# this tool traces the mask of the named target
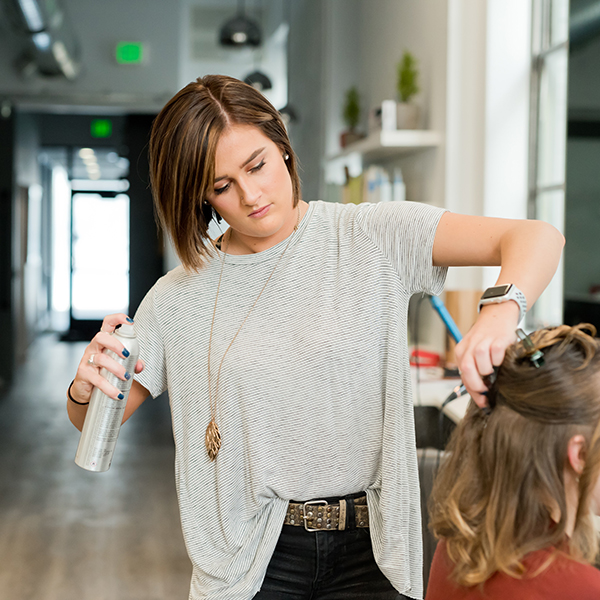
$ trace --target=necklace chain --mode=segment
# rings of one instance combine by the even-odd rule
[[[213,332],[217,306],[220,289],[225,262],[226,251],[229,246],[231,236],[231,232],[227,241],[227,247],[224,248],[223,253],[221,269],[214,306],[209,340],[208,355],[208,382],[211,419],[207,427],[205,438],[205,442],[210,460],[214,461],[221,447],[221,435],[217,423],[217,397],[220,378],[221,370],[225,357],[253,310],[276,270],[287,250],[292,240],[292,235],[280,256],[276,264],[242,323],[227,348],[220,362],[215,387],[215,392],[213,397],[211,382],[211,353]],[[294,232],[298,230],[300,219],[300,205],[298,205],[298,212],[297,221],[294,227]]]

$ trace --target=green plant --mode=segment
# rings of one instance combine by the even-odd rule
[[[343,119],[350,131],[354,131],[359,122],[360,116],[360,101],[358,91],[356,87],[351,87],[346,93],[343,114]]]
[[[407,102],[420,91],[417,81],[418,77],[417,62],[413,55],[406,50],[397,66],[397,89],[401,102]]]

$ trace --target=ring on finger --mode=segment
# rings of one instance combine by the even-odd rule
[[[96,365],[94,361],[95,354],[92,354],[88,359],[87,363],[93,366],[97,366]]]

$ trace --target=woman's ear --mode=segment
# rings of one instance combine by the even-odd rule
[[[586,442],[584,436],[579,434],[570,438],[568,445],[567,459],[570,467],[575,473],[578,478],[582,473],[585,466]]]

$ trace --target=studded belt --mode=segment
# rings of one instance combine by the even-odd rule
[[[334,503],[326,500],[313,500],[301,503],[289,502],[284,525],[303,526],[308,531],[339,530],[352,529],[358,527],[369,528],[369,521],[368,508],[365,495],[357,498],[340,499]]]

